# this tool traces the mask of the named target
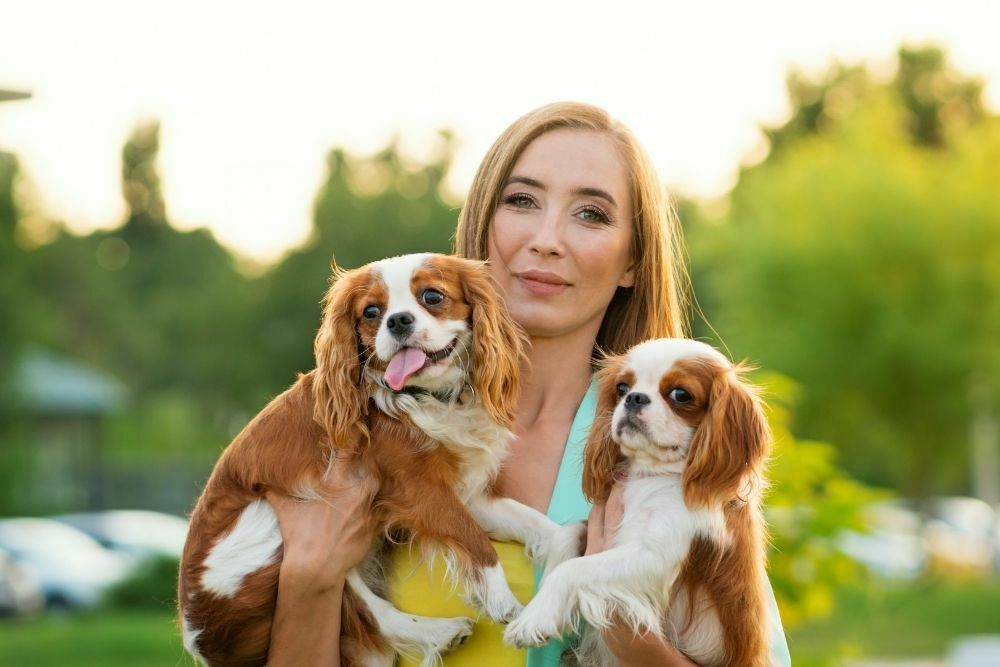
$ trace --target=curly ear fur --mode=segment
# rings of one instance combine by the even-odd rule
[[[314,343],[316,370],[313,386],[314,419],[326,429],[332,447],[353,449],[360,438],[367,438],[367,399],[361,388],[362,378],[362,351],[356,330],[355,299],[368,277],[368,271],[361,269],[344,273],[334,266],[334,277],[324,299],[324,317]]]
[[[583,487],[585,495],[590,502],[597,503],[606,501],[614,483],[614,476],[625,460],[619,445],[614,440],[611,434],[613,413],[619,400],[616,389],[616,379],[620,371],[624,356],[606,358],[602,364],[601,370],[597,373],[598,391],[598,405],[585,447],[584,456]]]
[[[770,449],[770,429],[756,388],[741,378],[746,368],[741,365],[728,369],[722,370],[713,378],[709,410],[693,436],[683,477],[685,502],[691,507],[710,505],[746,496],[758,489],[762,482],[762,467]]]
[[[526,353],[527,339],[524,333],[511,317],[503,300],[498,297],[498,291],[484,263],[467,260],[457,260],[463,263],[462,275],[465,300],[472,308],[471,320],[473,333],[471,374],[473,387],[493,421],[507,428],[513,426],[520,390],[520,375],[527,358]]]

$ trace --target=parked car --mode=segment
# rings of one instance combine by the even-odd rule
[[[966,497],[945,497],[936,499],[931,504],[931,513],[924,530],[925,546],[934,566],[948,571],[962,571],[981,575],[989,573],[993,567],[997,549],[995,532],[998,519],[992,507],[982,500]]]
[[[91,607],[98,604],[105,589],[126,577],[131,568],[127,560],[103,547],[87,535],[65,524],[46,519],[28,518],[0,519],[0,546],[39,581],[47,607],[72,609]]]
[[[136,510],[112,510],[110,511],[68,514],[52,517],[56,520],[71,526],[88,535],[106,548],[135,561],[158,555],[180,558],[188,531],[188,521],[179,517],[154,511]]]
[[[867,533],[844,531],[837,541],[841,551],[866,566],[877,575],[888,578],[913,579],[925,569],[927,558],[921,536],[921,518],[901,501],[893,500],[875,503],[867,508],[865,513],[869,528]]]
[[[995,564],[1000,565],[1000,520],[992,507],[978,499],[962,497],[932,498],[923,505],[925,516],[918,513],[916,502],[900,499],[875,503],[866,510],[870,529],[867,533],[843,532],[837,544],[842,551],[867,566],[875,573],[885,577],[914,578],[929,567],[941,571],[987,574]]]
[[[40,611],[44,603],[44,599],[40,583],[37,578],[28,569],[21,565],[9,554],[0,548],[0,615],[4,616],[33,614]]]

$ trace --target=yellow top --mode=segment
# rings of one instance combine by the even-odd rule
[[[502,637],[505,626],[495,624],[464,603],[445,571],[444,559],[437,557],[429,570],[419,556],[418,550],[399,547],[392,551],[388,572],[389,600],[401,611],[425,616],[440,617],[464,616],[478,619],[471,635],[464,644],[448,652],[444,658],[448,667],[523,667],[527,660],[527,651],[515,649],[503,643]],[[524,555],[524,546],[517,543],[493,542],[511,590],[522,604],[526,604],[533,595],[535,587],[535,574],[529,559]],[[418,667],[421,656],[400,657],[400,667]]]

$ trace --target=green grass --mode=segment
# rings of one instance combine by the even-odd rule
[[[865,592],[842,591],[834,616],[788,630],[793,664],[797,667],[829,665],[836,656],[864,657],[939,657],[945,655],[953,638],[959,635],[1000,632],[1000,581],[961,584],[926,582],[904,587],[882,587]],[[24,620],[0,619],[0,665],[99,667],[188,667],[194,665],[180,646],[174,614],[167,611],[110,611],[84,616],[50,616]]]
[[[181,647],[174,614],[166,611],[114,611],[90,615],[58,615],[27,619],[0,619],[0,665],[40,667],[63,667],[69,665],[76,667],[143,667],[147,666],[168,667],[188,667],[194,664]]]
[[[946,654],[954,638],[961,635],[1000,633],[1000,580],[986,582],[950,583],[927,581],[904,586],[882,586],[865,591],[843,591],[838,595],[836,611],[830,618],[816,621],[788,630],[789,644],[794,664],[798,667],[829,664],[833,656],[868,657],[941,657]]]

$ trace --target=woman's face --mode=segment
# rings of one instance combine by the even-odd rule
[[[522,152],[502,190],[489,233],[489,257],[492,274],[506,294],[506,302],[512,314],[530,336],[561,336],[587,328],[596,337],[604,314],[617,288],[633,286],[630,248],[633,226],[628,176],[614,140],[606,134],[578,129],[558,129],[539,136]]]

